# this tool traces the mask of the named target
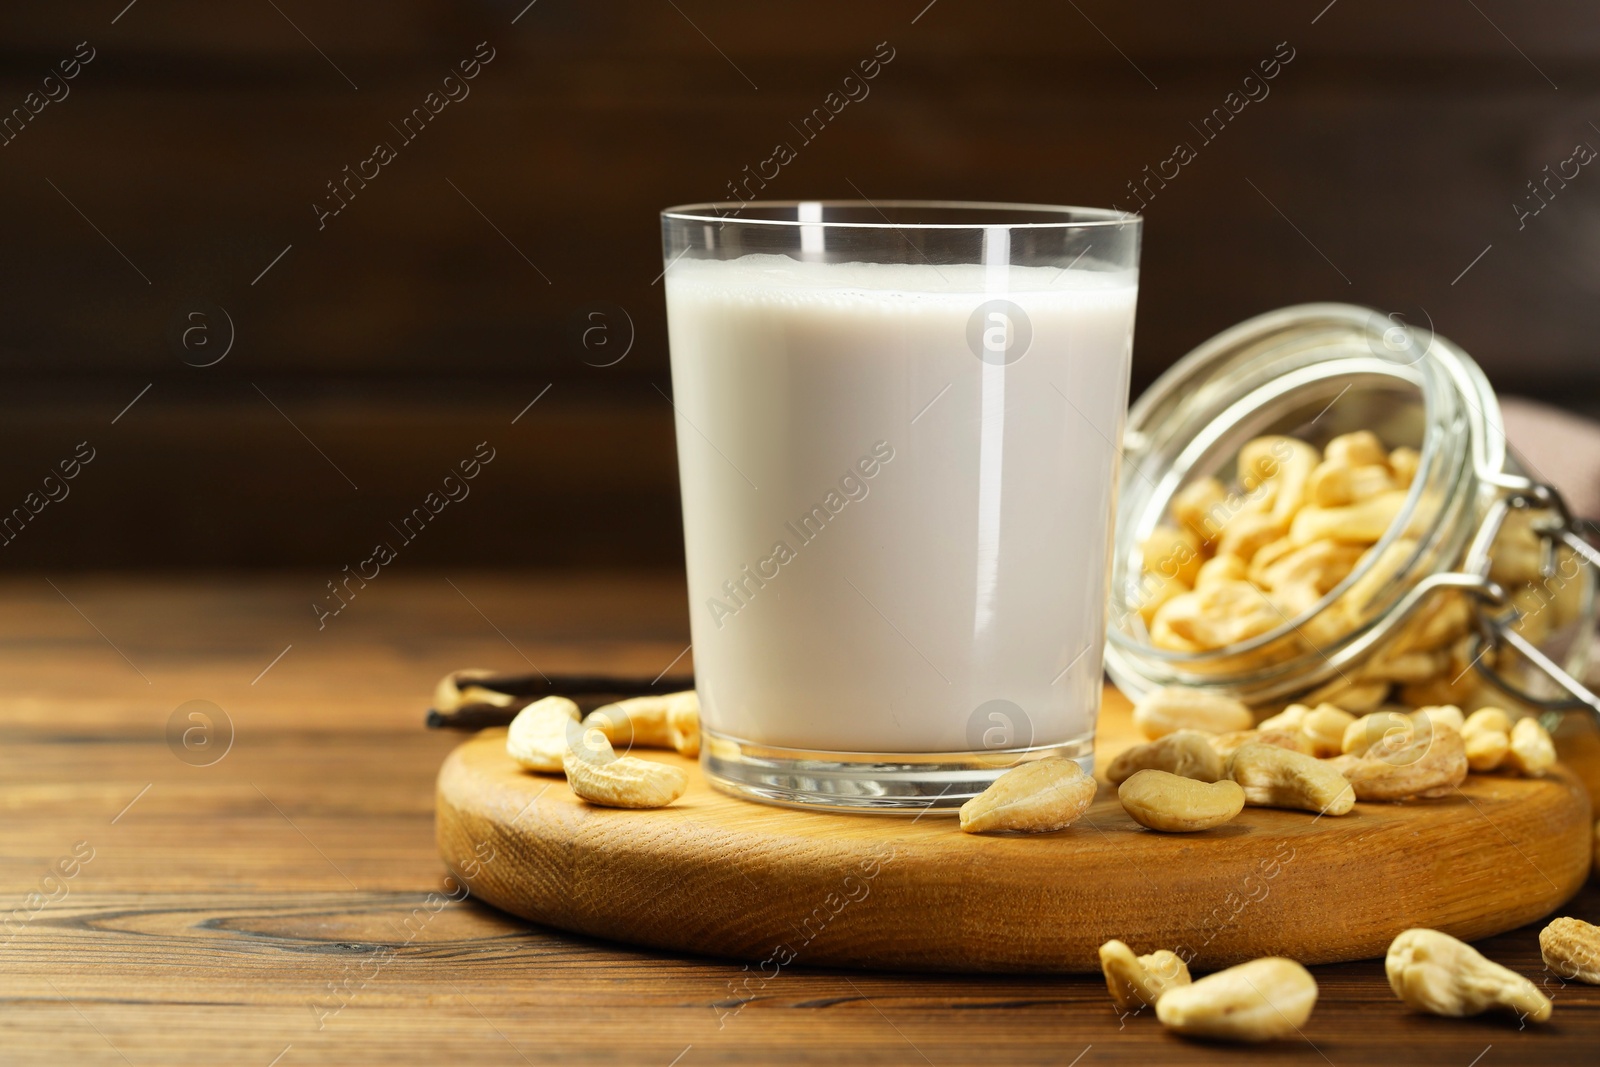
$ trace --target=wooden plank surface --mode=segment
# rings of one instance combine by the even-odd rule
[[[527,926],[474,901],[450,902],[433,838],[433,781],[441,760],[460,738],[422,732],[419,715],[435,678],[454,666],[662,671],[687,645],[680,581],[636,575],[543,579],[500,572],[403,572],[383,575],[320,632],[308,605],[326,577],[304,572],[265,579],[14,576],[0,585],[0,894],[13,921],[0,935],[0,1061],[7,1064],[420,1063],[908,1063],[1229,1063],[1239,1051],[1174,1040],[1149,1018],[1117,1018],[1101,984],[1091,978],[888,975],[808,968],[803,958],[773,974],[711,959],[634,950]],[[1535,926],[1480,943],[1487,954],[1548,985],[1557,1006],[1552,1024],[1536,1031],[1493,1020],[1450,1021],[1407,1015],[1372,962],[1314,968],[1323,994],[1301,1041],[1248,1051],[1251,1061],[1318,1064],[1502,1064],[1591,1062],[1600,1031],[1600,989],[1561,983],[1538,962]],[[211,767],[184,764],[164,739],[169,715],[191,699],[214,702],[234,725],[233,746]],[[1600,920],[1600,893],[1592,881],[1564,913]],[[1539,877],[1508,849],[1507,881]],[[61,859],[75,876],[51,876]]]

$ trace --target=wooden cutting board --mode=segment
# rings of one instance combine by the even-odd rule
[[[460,745],[445,761],[437,783],[437,841],[446,864],[480,898],[508,912],[563,930],[651,947],[744,959],[766,977],[791,963],[913,970],[1028,972],[1097,972],[1097,946],[1115,936],[1142,953],[1165,947],[1191,956],[1200,971],[1274,953],[1315,964],[1380,956],[1396,933],[1411,926],[1431,926],[1470,940],[1524,925],[1551,912],[1575,893],[1590,871],[1593,831],[1588,795],[1567,769],[1538,780],[1475,775],[1450,798],[1401,804],[1360,804],[1344,818],[1250,808],[1232,823],[1205,833],[1166,836],[1135,825],[1106,784],[1086,816],[1069,829],[1048,835],[966,835],[949,816],[895,817],[798,812],[735,799],[708,788],[695,763],[669,753],[637,753],[689,768],[692,782],[683,799],[665,810],[625,811],[594,807],[573,796],[562,777],[524,773],[504,753],[504,730],[494,728]],[[1109,686],[1097,741],[1101,765],[1135,741],[1126,701]]]

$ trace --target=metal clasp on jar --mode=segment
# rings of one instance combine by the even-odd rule
[[[1535,521],[1531,528],[1541,539],[1540,573],[1545,581],[1579,581],[1581,570],[1569,575],[1559,574],[1559,546],[1570,548],[1579,567],[1586,564],[1600,574],[1600,552],[1583,537],[1565,500],[1554,487],[1517,474],[1499,472],[1480,475],[1500,492],[1488,509],[1464,559],[1459,577],[1470,579],[1459,587],[1474,595],[1478,603],[1476,632],[1470,649],[1472,666],[1492,685],[1520,701],[1547,711],[1586,709],[1600,717],[1600,696],[1582,683],[1514,627],[1523,614],[1503,587],[1489,578],[1493,547],[1510,514],[1518,510],[1535,510],[1551,513],[1542,521]],[[1564,695],[1538,696],[1505,675],[1492,654],[1508,645],[1551,680]],[[1592,636],[1585,631],[1577,639],[1587,641]]]

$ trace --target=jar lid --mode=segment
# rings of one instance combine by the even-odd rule
[[[1131,406],[1124,433],[1105,666],[1118,686],[1133,696],[1165,684],[1206,684],[1257,704],[1304,692],[1342,673],[1372,650],[1363,636],[1373,619],[1332,640],[1305,640],[1305,623],[1362,578],[1360,567],[1317,602],[1268,632],[1228,648],[1227,654],[1173,652],[1151,644],[1140,609],[1146,593],[1141,545],[1168,519],[1175,494],[1196,479],[1213,476],[1226,485],[1236,480],[1235,458],[1244,443],[1265,435],[1285,435],[1318,444],[1349,431],[1370,430],[1389,446],[1413,446],[1420,454],[1419,468],[1399,517],[1376,545],[1372,558],[1404,535],[1417,546],[1402,573],[1415,576],[1458,560],[1472,535],[1475,517],[1506,463],[1506,445],[1498,402],[1484,374],[1466,353],[1432,331],[1367,308],[1333,302],[1292,306],[1255,317],[1208,340],[1173,365]],[[1240,659],[1242,654],[1285,647],[1296,643],[1297,654]],[[1404,596],[1405,582],[1396,580],[1375,613]]]

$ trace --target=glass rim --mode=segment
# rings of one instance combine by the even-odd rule
[[[1118,227],[1144,222],[1139,214],[1116,209],[1010,202],[897,199],[882,200],[850,199],[715,201],[675,205],[659,212],[663,220],[704,223],[729,223],[775,227],[882,230],[955,230],[982,231],[998,227],[1008,229],[1064,230],[1113,226]],[[1010,212],[1068,216],[1059,221],[975,222],[895,222],[885,217],[878,221],[811,220],[745,217],[739,213],[749,209],[796,209],[803,204],[881,212],[883,207],[917,209],[933,212]]]

